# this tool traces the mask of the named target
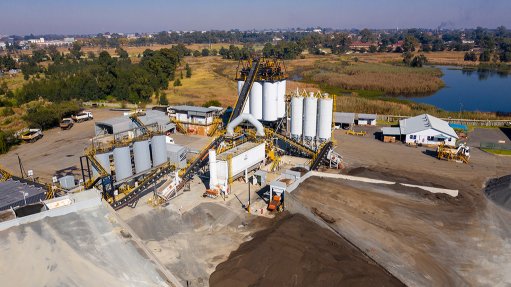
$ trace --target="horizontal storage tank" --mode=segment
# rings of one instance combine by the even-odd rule
[[[278,100],[278,86],[277,82],[271,83],[273,82],[264,82],[263,87],[263,106],[262,115],[264,121],[276,121],[278,118],[277,112]]]
[[[244,108],[242,113],[250,113],[250,94],[249,94],[246,100]],[[238,88],[238,98],[242,90],[243,86],[245,82],[240,80],[240,81],[237,82]]]
[[[285,97],[286,91],[286,80],[283,80],[278,82],[278,97],[277,110],[277,114],[278,118],[282,118],[285,117],[286,111],[286,95]]]
[[[303,110],[303,97],[292,97],[291,100],[291,107],[290,128],[291,136],[295,138],[299,138],[302,136]]]
[[[261,120],[262,120],[263,114],[263,86],[261,82],[254,82],[250,91],[250,114],[252,114],[256,119]]]
[[[101,154],[97,154],[94,156],[95,158],[105,171],[109,174],[111,174],[110,159],[109,160],[110,154],[111,153],[99,153]],[[93,166],[93,175],[98,177],[99,173]]]
[[[135,171],[137,174],[146,171],[150,169],[152,165],[151,162],[150,152],[149,141],[147,140],[143,140],[145,141],[140,141],[134,142],[133,146],[133,150],[135,167]]]
[[[265,160],[265,143],[260,143],[246,142],[232,149],[217,155],[217,167],[216,171],[219,182],[226,182],[230,171],[233,178],[244,174],[245,170],[252,168]],[[228,159],[232,156],[232,159]],[[229,167],[229,163],[232,165]]]
[[[314,97],[312,92],[311,96],[304,98],[304,103],[303,132],[303,136],[310,139],[314,138],[316,136],[317,114],[317,98]]]
[[[331,138],[332,128],[333,103],[333,98],[319,98],[318,110],[317,137],[321,140],[328,140]]]
[[[113,151],[114,163],[116,175],[116,181],[120,181],[133,175],[131,160],[130,149],[129,145],[124,147],[119,147],[114,149]]]
[[[155,167],[167,162],[167,153],[166,140],[166,136],[164,135],[157,135],[152,137],[151,142],[151,151],[152,155],[153,165]]]

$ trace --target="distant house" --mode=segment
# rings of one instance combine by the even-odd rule
[[[376,121],[377,115],[375,114],[367,114],[359,113],[357,119],[356,124],[359,125],[376,125]]]
[[[333,118],[335,127],[337,128],[348,129],[352,127],[354,125],[355,121],[355,113],[335,112],[334,111],[334,116]]]
[[[458,137],[455,131],[447,122],[433,116],[425,114],[405,119],[399,121],[399,127],[392,127],[382,128],[382,132],[383,136],[389,136],[398,137],[406,143],[411,144],[436,145],[443,143],[447,145],[455,146]]]
[[[355,41],[351,43],[349,47],[353,50],[359,50],[364,49],[368,50],[371,46],[376,46],[377,48],[378,44],[376,43],[369,42],[365,43],[360,41]]]

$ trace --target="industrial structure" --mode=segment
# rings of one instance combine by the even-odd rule
[[[211,108],[182,105],[178,106],[171,106],[167,108],[168,115],[173,123],[175,123],[179,132],[186,134],[193,134],[205,136],[212,136],[221,125],[222,123],[220,116],[223,111],[212,107]]]
[[[185,106],[172,106],[168,108],[168,118],[181,133],[214,136],[213,140],[187,162],[187,149],[167,142],[165,133],[169,123],[162,120],[147,120],[148,113],[140,110],[126,114],[131,124],[124,120],[104,121],[96,124],[97,133],[102,134],[93,139],[93,143],[86,151],[81,160],[82,176],[86,188],[98,187],[111,205],[117,209],[129,205],[134,206],[140,197],[152,191],[155,195],[153,203],[159,204],[174,198],[196,174],[209,175],[209,195],[223,194],[228,197],[233,181],[240,178],[248,182],[248,174],[271,162],[273,168],[277,166],[282,155],[290,155],[308,158],[308,169],[313,170],[323,166],[338,167],[342,159],[333,149],[332,137],[334,98],[326,93],[298,91],[290,97],[286,97],[286,76],[283,62],[277,59],[255,58],[240,61],[236,75],[238,82],[238,98],[225,125],[220,121],[221,109]]]

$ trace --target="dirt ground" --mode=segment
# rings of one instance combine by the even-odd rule
[[[495,156],[473,148],[470,164],[441,161],[430,155],[427,149],[407,147],[401,144],[386,144],[368,137],[353,137],[337,131],[335,137],[339,145],[337,149],[347,161],[349,170],[344,171],[355,175],[380,179],[455,189],[459,189],[459,196],[455,198],[444,195],[434,195],[411,188],[363,183],[321,178],[310,178],[291,194],[308,208],[315,208],[333,220],[332,227],[364,251],[404,283],[413,286],[505,286],[511,282],[511,276],[508,271],[511,267],[511,229],[508,224],[511,219],[511,212],[497,206],[484,196],[483,187],[487,179],[508,173],[511,168],[511,158]]]
[[[248,200],[247,187],[245,183],[234,183],[232,195],[224,201],[221,197],[214,199],[201,197],[205,189],[202,179],[195,178],[190,185],[190,189],[169,202],[168,206],[155,208],[146,203],[151,195],[142,198],[134,209],[126,208],[119,210],[119,214],[141,239],[146,246],[171,273],[178,277],[183,286],[208,286],[210,274],[214,271],[217,265],[227,259],[230,253],[237,249],[242,243],[252,239],[252,235],[256,232],[266,228],[271,224],[271,220],[266,212],[262,216],[258,210],[266,204],[256,194],[256,188],[251,188],[252,200],[252,214],[248,214],[243,206]]]
[[[76,178],[81,177],[79,157],[83,155],[84,149],[90,144],[90,140],[94,135],[94,121],[101,120],[122,115],[122,112],[111,111],[106,109],[89,109],[93,112],[94,120],[75,124],[70,130],[62,130],[59,128],[54,128],[43,132],[43,138],[34,143],[25,143],[12,148],[8,153],[0,156],[0,164],[15,175],[20,175],[20,172],[17,155],[21,158],[25,171],[29,170],[33,170],[36,177],[45,182],[51,182],[52,176],[56,175],[60,176],[68,174],[74,174]]]
[[[218,265],[215,271],[210,278],[210,286],[352,286],[405,286],[398,280],[389,274],[378,265],[373,263],[358,250],[343,239],[332,232],[308,220],[305,216],[298,214],[291,215],[287,214],[277,219],[271,227],[255,234],[252,240],[241,245],[239,249],[231,253],[228,260]]]

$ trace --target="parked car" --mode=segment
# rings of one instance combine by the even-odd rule
[[[80,122],[87,121],[93,119],[93,115],[92,112],[86,111],[84,111],[77,114],[78,115],[73,115],[71,118],[76,122]]]
[[[63,118],[59,125],[62,130],[67,130],[72,128],[74,123],[74,121],[70,118]]]

